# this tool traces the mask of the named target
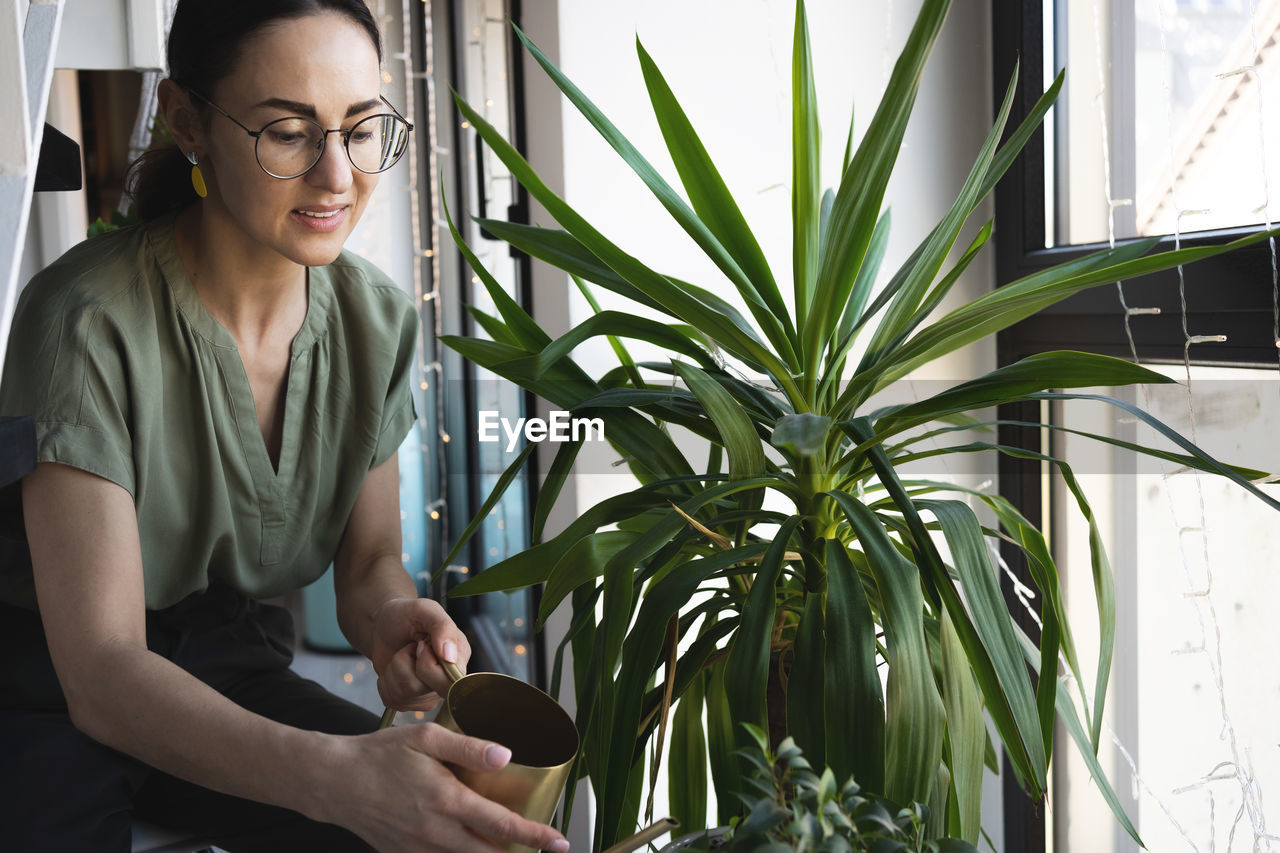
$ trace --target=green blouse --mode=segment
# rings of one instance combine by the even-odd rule
[[[333,264],[309,269],[308,306],[304,324],[292,342],[278,470],[272,465],[257,420],[255,404],[234,337],[203,307],[177,255],[171,216],[84,241],[34,278],[21,295],[14,317],[0,390],[0,415],[33,414],[37,423],[38,459],[76,467],[119,484],[133,495],[140,533],[147,608],[163,609],[218,580],[252,597],[270,597],[318,579],[332,559],[366,472],[393,455],[415,419],[409,378],[418,329],[414,301],[371,264],[345,251]],[[13,495],[0,510],[0,601],[35,609],[30,560]]]

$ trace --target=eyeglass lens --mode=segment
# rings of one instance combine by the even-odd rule
[[[291,178],[305,173],[320,159],[327,135],[320,125],[306,118],[290,117],[271,122],[261,131],[256,144],[257,157],[262,168],[276,177]],[[409,132],[407,124],[395,115],[383,114],[367,118],[357,123],[345,135],[345,147],[352,165],[362,172],[375,173],[384,171],[396,163],[407,147]]]

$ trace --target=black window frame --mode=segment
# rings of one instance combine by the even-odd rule
[[[1239,251],[1197,262],[1184,268],[1189,304],[1187,319],[1191,334],[1226,334],[1227,342],[1196,344],[1191,351],[1193,363],[1276,366],[1278,356],[1274,338],[1270,246],[1264,241]],[[1105,242],[1044,248],[1044,146],[1042,130],[1034,136],[995,191],[997,286],[1105,247]],[[998,341],[1003,360],[1065,346],[1127,357],[1130,351],[1115,288],[1103,286],[1081,293],[1000,334]],[[1039,3],[1006,3],[997,3],[994,22],[993,91],[998,105],[1020,56],[1023,71],[1009,126],[1019,124],[1042,93],[1038,71],[1043,65],[1043,13]],[[1184,352],[1176,270],[1171,270],[1126,282],[1124,289],[1130,307],[1162,307],[1162,314],[1133,317],[1130,322],[1139,358],[1144,361],[1182,362]],[[1257,226],[1184,234],[1179,245],[1186,247],[1218,244],[1258,231]],[[1173,236],[1161,239],[1158,249],[1174,248]]]
[[[1226,342],[1194,344],[1188,353],[1192,364],[1276,368],[1278,351],[1275,341],[1271,245],[1263,241],[1236,252],[1201,261],[1183,268],[1188,302],[1186,321],[1190,334],[1226,334]],[[1045,247],[1045,154],[1043,129],[1036,132],[995,191],[996,286],[1001,286],[1051,266],[1106,247],[1105,243]],[[1132,358],[1125,319],[1115,287],[1103,285],[1081,293],[996,335],[997,364],[1003,366],[1036,353],[1064,348]],[[994,2],[993,7],[993,103],[1000,104],[1018,61],[1022,70],[1009,125],[1016,128],[1041,95],[1045,29],[1041,2]],[[1124,283],[1125,303],[1134,308],[1160,307],[1161,313],[1130,317],[1128,326],[1140,361],[1182,363],[1185,350],[1177,270],[1170,270]],[[1003,765],[1004,849],[1021,853],[1045,853],[1045,804],[1031,801],[1018,785],[1006,758]],[[1001,456],[998,467],[1000,490],[1030,520],[1046,520],[1049,508],[1042,499],[1040,464]],[[1184,247],[1220,244],[1257,231],[1256,227],[1183,234],[1178,244]],[[999,442],[1036,450],[1041,448],[1041,429],[1002,427]],[[1032,638],[1039,637],[1036,626],[1014,595],[1012,583],[1005,578],[1005,597],[1021,626]],[[1004,543],[1001,551],[1017,578],[1030,585],[1031,577],[1019,550]],[[1003,407],[998,416],[1011,420],[1040,420],[1038,403]],[[1161,238],[1158,249],[1174,248],[1175,238]]]
[[[439,537],[429,544],[430,567],[436,568],[488,496],[482,492],[476,443],[466,438],[477,434],[476,367],[452,350],[433,342],[442,369],[436,380],[444,382],[444,410],[439,417],[446,433],[459,439],[445,445],[438,487],[447,509],[440,523],[430,529]],[[437,144],[456,155],[479,147],[475,131],[466,131],[451,92],[465,90],[464,48],[468,34],[462,31],[461,0],[436,0],[412,4],[412,30],[416,66],[424,65],[428,32],[433,38]],[[477,328],[466,307],[472,303],[472,273],[461,253],[447,236],[436,243],[443,261],[438,301],[429,310],[439,311],[444,334],[473,335]],[[442,234],[441,223],[432,219],[432,193],[443,192],[457,223],[478,215],[495,216],[495,212],[473,210],[470,188],[473,178],[463,156],[441,158],[442,174],[425,176],[418,188],[422,214],[423,245],[430,246],[432,233]],[[471,671],[505,671],[500,631],[490,623],[477,597],[450,600],[447,609],[472,642]],[[524,82],[524,50],[514,29],[522,22],[522,0],[505,0],[510,22],[507,38],[509,98],[512,106],[510,142],[522,156],[526,156],[526,126]],[[530,633],[530,681],[545,691],[549,678],[547,654],[543,637]],[[516,271],[517,301],[529,311],[532,304],[532,258],[512,250]],[[455,562],[479,571],[491,561],[482,528],[476,532]],[[512,222],[529,224],[529,206],[526,188],[515,184],[515,203],[498,215]],[[415,121],[427,127],[428,78],[425,67],[415,67],[413,75],[420,112]],[[529,519],[537,499],[538,467],[534,453],[523,477]],[[442,602],[449,589],[464,579],[451,572],[441,572],[429,593]],[[534,626],[541,597],[541,587],[533,588],[524,624]],[[433,139],[425,132],[417,138],[423,163],[429,162],[427,149]],[[533,396],[522,390],[520,414],[537,410]],[[430,260],[422,260],[425,278],[431,275]],[[422,321],[429,321],[425,307]]]

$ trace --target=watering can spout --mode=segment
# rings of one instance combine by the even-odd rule
[[[673,830],[679,826],[679,822],[673,818],[667,817],[654,823],[637,833],[607,849],[604,853],[631,853],[664,834]]]

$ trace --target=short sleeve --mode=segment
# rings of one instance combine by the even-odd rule
[[[411,383],[413,359],[417,344],[418,326],[418,317],[413,305],[407,298],[396,299],[396,304],[402,308],[399,320],[395,362],[383,410],[381,424],[371,468],[376,467],[391,457],[398,449],[416,419]]]
[[[61,463],[103,477],[133,493],[135,485],[124,340],[104,314],[101,304],[75,299],[76,290],[62,287],[47,274],[35,277],[24,291],[15,312],[0,390],[0,414],[34,416],[37,433],[37,461]]]

